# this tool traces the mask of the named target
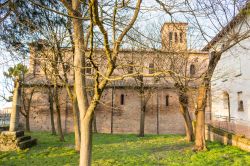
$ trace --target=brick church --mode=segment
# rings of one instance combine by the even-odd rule
[[[199,77],[206,68],[208,60],[208,53],[196,50],[189,50],[187,47],[187,23],[166,23],[162,26],[161,33],[162,47],[159,51],[143,50],[121,50],[119,54],[118,64],[118,68],[114,71],[114,75],[119,75],[136,72],[135,70],[139,70],[146,74],[152,75],[158,71],[168,71],[171,63],[176,64],[180,63],[179,67],[184,76],[189,79],[185,82],[189,88],[189,110],[193,119],[194,115],[196,89],[199,83]],[[108,84],[103,94],[100,102],[95,112],[97,130],[101,133],[110,133],[112,129],[114,133],[138,133],[139,129],[141,108],[141,95],[138,89],[142,86],[139,82],[137,78],[132,77],[120,80],[112,81]],[[174,134],[181,134],[185,133],[184,120],[179,110],[179,105],[178,92],[175,86],[173,78],[169,75],[158,75],[157,77],[153,76],[144,77],[143,82],[143,86],[145,90],[144,97],[146,100],[145,129],[145,133],[157,134],[155,133],[165,134],[169,133]],[[36,44],[30,46],[30,57],[29,72],[25,75],[24,90],[26,93],[25,97],[28,97],[30,92],[33,91],[33,95],[31,99],[30,118],[30,126],[32,130],[51,131],[50,113],[49,109],[51,104],[49,98],[48,88],[51,84],[42,67],[45,62],[40,59],[44,59],[39,52]],[[64,132],[73,132],[73,121],[72,104],[63,85],[60,85],[59,98],[61,117],[61,122]],[[73,62],[72,57],[73,54],[71,48],[63,48],[64,52],[64,57],[67,62]],[[94,71],[91,66],[86,69],[85,73],[89,81],[89,93],[91,96],[91,76]],[[73,87],[73,70],[68,71],[70,85]],[[102,50],[96,50],[95,53],[98,56],[103,54]],[[25,119],[21,116],[21,124],[25,127]],[[56,122],[56,113],[54,113],[55,120]],[[105,62],[100,61],[100,65]]]

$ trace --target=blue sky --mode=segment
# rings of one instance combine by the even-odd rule
[[[154,25],[158,25],[158,28],[155,29],[159,35],[161,24],[162,26],[164,22],[170,21],[170,17],[164,12],[163,11],[159,11],[159,5],[153,0],[144,0],[142,6],[142,10],[138,19],[136,26],[140,28],[145,31],[147,31],[147,28]],[[20,59],[16,58],[9,53],[6,50],[0,42],[0,95],[6,94],[4,95],[8,96],[8,91],[6,91],[6,80],[5,80],[3,75],[3,71],[5,71],[11,66],[20,62]],[[198,34],[199,33],[195,34],[193,30],[189,35],[189,39],[188,37],[189,43],[197,42],[194,44],[197,45],[201,47],[205,45],[204,41],[200,41],[200,38],[197,38]],[[175,14],[174,17],[174,21],[179,22],[187,22],[187,18],[182,15],[184,14]],[[6,106],[10,106],[10,104],[8,104],[3,100],[0,97],[0,109]],[[201,21],[202,24],[206,24],[209,22]],[[213,36],[215,34],[212,32],[209,33]],[[191,27],[191,24],[189,24],[189,27]]]

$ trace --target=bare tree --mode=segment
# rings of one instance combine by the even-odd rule
[[[90,54],[87,56],[85,53],[84,35],[83,28],[83,23],[81,19],[75,18],[72,19],[73,30],[74,52],[75,81],[76,85],[77,96],[78,104],[80,112],[81,134],[81,142],[80,161],[80,165],[86,166],[91,164],[91,144],[92,120],[94,111],[99,101],[103,91],[107,84],[115,68],[116,60],[118,56],[121,43],[124,37],[131,28],[136,20],[137,17],[140,10],[141,0],[137,1],[133,16],[117,38],[116,20],[118,9],[118,5],[121,9],[126,8],[129,2],[118,4],[118,2],[115,2],[114,7],[112,24],[113,30],[113,37],[112,50],[111,47],[111,41],[110,43],[108,32],[105,27],[103,20],[100,19],[99,7],[99,1],[92,0],[88,2],[90,25],[89,31],[90,37]],[[93,45],[93,30],[95,24],[97,26],[102,35],[102,39],[105,52],[106,68],[104,67],[105,70],[102,72],[100,68],[97,64],[98,62],[94,60]],[[89,59],[95,71],[94,80],[94,94],[89,104],[87,99],[85,71],[85,58]],[[78,0],[73,0],[71,5],[67,1],[61,0],[61,1],[67,9],[68,12],[71,17],[82,17],[81,10],[81,4]]]
[[[206,27],[202,25],[201,19],[204,19],[211,23],[208,27],[214,31],[216,35],[214,39],[210,42],[208,42],[207,46],[202,50],[210,50],[210,57],[208,66],[207,70],[202,78],[202,82],[199,88],[196,113],[196,131],[195,150],[202,150],[206,149],[205,138],[205,111],[210,85],[211,79],[213,75],[215,69],[223,53],[247,38],[249,38],[250,34],[250,28],[246,18],[247,18],[248,3],[246,0],[246,6],[242,5],[242,1],[236,1],[232,2],[213,0],[209,0],[204,2],[199,1],[195,1],[195,5],[189,1],[187,1],[187,5],[190,12],[194,19],[194,23],[196,24],[198,29],[207,42],[211,36],[204,28]],[[218,42],[215,44],[216,40]]]
[[[30,111],[33,94],[34,94],[35,90],[33,87],[31,90],[32,91],[28,93],[24,91],[23,85],[22,87],[22,105],[23,109],[20,110],[20,112],[25,118],[25,124],[26,128],[25,126],[26,131],[30,132]]]

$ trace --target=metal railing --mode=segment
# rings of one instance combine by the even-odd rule
[[[250,138],[250,121],[245,120],[236,118],[235,117],[231,117],[219,115],[214,115],[216,116],[212,116],[212,120],[208,123],[215,127],[226,130],[227,131],[236,134],[244,136],[248,138]]]

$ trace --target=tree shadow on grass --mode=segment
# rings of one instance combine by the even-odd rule
[[[193,144],[191,143],[177,143],[175,144],[165,145],[160,147],[152,148],[151,147],[151,151],[154,153],[156,152],[169,151],[183,151],[188,149],[191,150],[193,146]]]
[[[183,135],[178,135],[174,134],[170,135],[154,135],[148,134],[143,137],[138,137],[138,135],[134,134],[94,134],[93,137],[93,144],[96,145],[114,144],[122,143],[124,142],[128,142],[132,143],[133,142],[144,141],[149,140],[147,141],[153,140],[157,138],[158,139],[164,138],[169,139],[179,139],[183,138]]]

